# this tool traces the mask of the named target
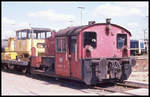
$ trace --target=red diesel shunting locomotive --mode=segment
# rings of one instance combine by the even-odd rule
[[[32,53],[30,69],[31,73],[36,73],[50,76],[59,77],[78,80],[85,82],[87,85],[96,84],[101,82],[118,80],[121,81],[128,79],[128,78],[131,73],[131,67],[135,65],[136,63],[135,59],[128,57],[130,56],[130,52],[128,48],[130,48],[130,39],[131,33],[126,29],[118,25],[110,23],[110,19],[106,19],[106,23],[95,23],[94,21],[90,21],[88,25],[78,26],[69,27],[65,29],[58,31],[57,33],[53,32],[51,37],[46,39],[46,41],[45,45],[46,49],[45,56],[39,57],[41,56],[35,56],[34,53],[36,49],[32,48]]]

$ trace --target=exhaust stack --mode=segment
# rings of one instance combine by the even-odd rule
[[[108,24],[112,23],[110,22],[111,20],[111,18],[107,18],[106,21],[107,25]]]
[[[92,25],[96,23],[95,21],[90,21],[89,20],[88,25]]]

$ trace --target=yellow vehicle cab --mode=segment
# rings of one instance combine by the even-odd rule
[[[32,47],[36,48],[36,56],[43,55],[45,51],[45,45],[44,47],[45,39],[46,38],[50,36],[51,36],[51,30],[47,28],[32,28],[30,29],[25,29],[17,30],[16,33],[16,51],[18,55],[18,58],[22,60],[28,60],[28,57],[31,56],[31,49]]]
[[[32,47],[36,48],[36,56],[39,56],[44,55],[45,51],[45,47],[44,42],[45,44],[45,38],[47,38],[51,36],[51,29],[47,28],[31,28],[29,29],[21,29],[16,31],[16,38],[10,37],[8,40],[7,46],[5,47],[3,52],[1,53],[2,55],[2,60],[17,60],[28,61],[30,56],[31,56],[31,49]]]

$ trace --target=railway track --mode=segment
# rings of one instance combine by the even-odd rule
[[[125,81],[122,83],[115,83],[118,85],[126,87],[141,88],[149,88],[148,85],[148,84],[136,82],[129,81]]]
[[[77,89],[82,91],[83,92],[89,93],[93,93],[101,95],[101,93],[103,93],[102,95],[114,93],[121,93],[129,95],[134,95],[136,94],[129,93],[126,91],[130,90],[142,88],[149,88],[148,85],[148,84],[141,83],[128,81],[124,81],[123,83],[109,83],[101,84],[94,86],[88,86],[86,85],[81,82],[75,81],[71,81],[66,79],[62,79],[60,78],[56,80],[55,78],[50,78],[46,76],[33,75],[31,76],[27,76],[38,80],[42,80],[47,82],[51,84],[57,84],[63,87],[67,87]],[[16,74],[20,74],[20,73],[12,71]]]
[[[114,85],[104,86],[96,86],[92,88],[96,89],[109,92],[112,93],[121,93],[129,95],[139,95],[137,94],[133,93],[135,94],[127,92],[129,90],[137,89],[141,88],[145,88],[148,89],[148,84],[141,83],[129,81],[125,81],[122,83],[115,83]]]

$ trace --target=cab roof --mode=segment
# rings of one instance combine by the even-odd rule
[[[57,37],[68,36],[73,35],[77,35],[83,30],[89,27],[97,25],[107,25],[107,23],[95,23],[97,24],[88,25],[78,26],[74,26],[63,29],[58,31],[55,35]],[[118,27],[125,30],[128,34],[129,32],[130,37],[131,35],[131,33],[126,29],[118,25],[114,24],[110,24],[110,25]]]
[[[48,32],[53,31],[51,29],[47,28],[30,28],[30,29],[28,28],[26,29],[21,29],[16,31],[16,32],[27,31],[25,32],[30,33],[30,31],[31,29],[34,30],[34,33],[44,32]]]

